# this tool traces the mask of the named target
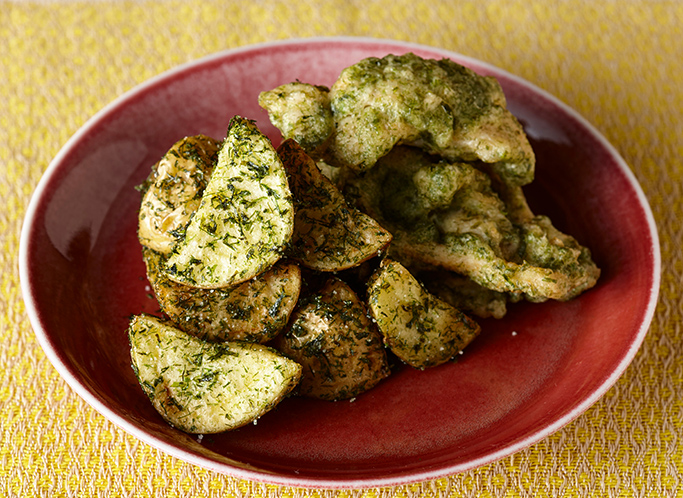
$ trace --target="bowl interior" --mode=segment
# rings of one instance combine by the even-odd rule
[[[437,49],[375,40],[331,39],[272,44],[223,53],[174,70],[131,91],[98,114],[68,143],[48,169],[31,203],[22,242],[22,286],[36,334],[56,367],[74,389],[107,418],[147,442],[184,460],[242,477],[289,485],[338,487],[403,483],[465,470],[509,454],[548,435],[577,416],[609,388],[630,362],[649,325],[658,287],[658,246],[650,212],[635,180],[609,145],[572,111],[529,84],[485,64]],[[533,210],[550,216],[556,225],[590,248],[603,273],[597,287],[568,303],[514,304],[503,320],[482,320],[482,333],[456,362],[422,372],[404,367],[371,391],[352,401],[332,403],[291,397],[253,425],[228,433],[200,438],[175,431],[158,416],[140,388],[131,370],[126,328],[130,314],[159,311],[145,276],[136,230],[140,194],[134,189],[148,174],[153,163],[180,137],[201,133],[221,139],[233,114],[253,118],[276,145],[281,139],[256,101],[259,92],[293,80],[331,85],[341,69],[367,56],[410,51],[433,58],[449,57],[482,73],[498,76],[512,111],[523,123],[537,155],[537,178],[526,190]]]

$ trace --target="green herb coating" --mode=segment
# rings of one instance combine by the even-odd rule
[[[187,334],[158,318],[148,315],[139,315],[132,318],[128,331],[131,348],[132,367],[143,390],[148,396],[154,407],[167,422],[185,432],[204,434],[235,429],[255,420],[273,408],[295,387],[300,377],[301,367],[272,349],[258,344],[239,342],[209,343]]]
[[[348,285],[336,278],[332,278],[323,287],[320,292],[310,297],[297,308],[287,329],[277,338],[275,346],[286,355],[302,365],[303,371],[301,382],[297,391],[299,395],[328,400],[338,400],[352,398],[372,388],[390,373],[382,340],[376,327],[368,317],[366,307]]]
[[[236,116],[231,120],[226,138],[219,152],[217,164],[202,197],[201,204],[188,225],[183,240],[175,247],[166,264],[166,273],[171,280],[198,288],[214,288],[229,287],[248,280],[269,268],[280,258],[291,237],[293,226],[293,208],[291,194],[282,163],[268,138],[263,135],[252,121]]]

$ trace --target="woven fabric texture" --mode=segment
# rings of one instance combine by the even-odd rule
[[[683,331],[683,241],[681,188],[683,184],[683,66],[679,55],[683,52],[683,3],[661,1],[557,0],[358,0],[240,1],[191,0],[181,1],[0,2],[0,326],[0,497],[320,497],[324,496],[391,497],[438,496],[465,497],[670,497],[683,495]],[[627,160],[652,207],[661,239],[663,267],[660,301],[646,341],[623,377],[599,402],[567,427],[511,457],[459,475],[395,488],[340,491],[299,489],[260,484],[210,472],[165,455],[115,427],[82,401],[64,382],[43,353],[28,322],[19,286],[18,253],[20,230],[29,199],[48,163],[74,132],[99,109],[131,87],[174,66],[220,50],[286,38],[337,35],[367,36],[403,40],[449,49],[493,64],[527,79],[569,104],[596,126]]]

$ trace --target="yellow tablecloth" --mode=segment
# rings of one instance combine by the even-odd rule
[[[683,145],[683,3],[647,0],[513,0],[301,0],[297,2],[266,0],[236,1],[192,0],[180,1],[0,2],[0,361],[0,497],[66,496],[157,497],[402,496],[505,497],[661,497],[683,495],[683,330],[683,232],[682,227]],[[29,197],[52,157],[85,120],[125,90],[177,64],[224,49],[278,39],[331,35],[353,35],[400,39],[450,49],[497,65],[537,84],[578,110],[616,146],[633,170],[651,204],[661,237],[663,268],[660,302],[646,342],[625,375],[594,407],[564,429],[514,456],[469,472],[429,482],[393,488],[338,492],[287,488],[244,481],[206,471],[163,454],[118,429],[93,410],[68,388],[41,350],[28,323],[20,291],[17,264],[20,229]]]

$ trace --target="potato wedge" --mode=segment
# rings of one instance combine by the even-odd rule
[[[423,369],[439,365],[451,359],[467,346],[480,332],[480,326],[464,314],[425,290],[406,268],[396,261],[386,258],[368,283],[368,296],[369,308],[384,338],[385,343],[402,361],[416,368]]]
[[[291,257],[307,267],[315,270],[329,272],[342,270],[354,267],[375,256],[390,243],[392,236],[373,219],[367,215],[349,206],[340,192],[321,172],[315,162],[295,141],[290,139],[282,143],[278,150],[289,177],[290,187],[294,196],[295,212],[294,230],[291,247]]]
[[[282,255],[285,245],[290,241],[293,227],[293,208],[291,195],[283,165],[269,139],[260,132],[253,121],[236,116],[231,120],[226,138],[218,156],[218,162],[202,197],[201,204],[187,227],[184,238],[175,248],[167,261],[166,272],[171,280],[198,288],[215,288],[230,287],[250,279],[271,267]]]
[[[284,260],[278,262],[268,270],[248,281],[231,288],[211,289],[199,289],[175,282],[169,279],[163,271],[164,256],[143,247],[143,257],[147,270],[147,276],[156,296],[161,309],[181,330],[205,340],[217,341],[241,340],[250,342],[265,343],[271,340],[284,328],[297,302],[301,286],[301,271],[295,263]]]
[[[149,177],[146,182],[138,218],[138,237],[142,245],[164,254],[168,254],[183,236],[186,225],[199,206],[202,193],[205,189],[216,161],[220,143],[209,137],[198,135],[185,138],[175,143],[159,162],[155,164]]]
[[[255,420],[271,409],[296,386],[301,374],[301,366],[272,349],[258,344],[240,342],[208,343],[185,333],[157,318],[149,315],[140,315],[132,318],[128,331],[131,347],[132,366],[143,390],[162,417],[173,426],[188,433],[208,434],[235,429]]]
[[[276,339],[274,346],[284,354],[303,366],[303,371],[298,393],[304,396],[327,400],[338,400],[352,398],[373,387],[390,373],[381,337],[375,326],[368,317],[366,307],[348,285],[336,278],[331,278],[317,294],[295,312],[289,327]]]

